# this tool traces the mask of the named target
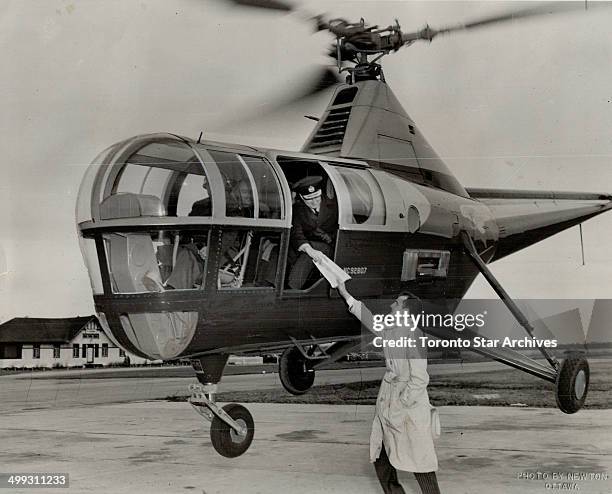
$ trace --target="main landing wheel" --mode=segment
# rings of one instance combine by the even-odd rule
[[[571,355],[564,360],[557,375],[556,386],[556,401],[560,410],[568,414],[573,414],[582,408],[586,399],[588,388],[590,375],[588,362],[585,357],[578,355]]]
[[[315,377],[315,372],[312,368],[311,361],[304,356],[297,347],[290,347],[285,350],[282,355],[279,362],[279,377],[284,388],[290,393],[296,395],[301,395],[308,391],[313,385]]]
[[[238,404],[227,404],[222,409],[239,425],[246,428],[245,434],[239,434],[220,418],[216,416],[212,420],[210,433],[212,445],[219,454],[225,457],[230,458],[238,457],[247,451],[254,437],[254,422],[251,414],[246,408]]]

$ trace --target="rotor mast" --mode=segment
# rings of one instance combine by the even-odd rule
[[[317,26],[319,30],[327,30],[336,37],[335,45],[330,51],[329,55],[335,59],[339,72],[348,72],[347,83],[353,83],[365,80],[378,80],[385,81],[381,65],[377,62],[392,51],[396,51],[404,45],[402,38],[402,32],[398,21],[396,19],[395,24],[381,29],[378,25],[368,26],[362,17],[358,23],[350,23],[343,19],[333,19],[325,23],[318,17]]]

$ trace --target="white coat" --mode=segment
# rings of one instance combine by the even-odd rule
[[[386,365],[386,370],[378,395],[370,440],[370,462],[376,461],[384,444],[390,462],[396,469],[420,473],[437,471],[438,463],[433,440],[434,433],[439,434],[439,425],[437,411],[430,404],[427,391],[429,379],[426,358],[422,358],[421,353],[417,348],[395,348],[383,347]],[[418,328],[413,331],[403,326],[384,329],[384,333],[373,330],[372,314],[361,302],[351,298],[348,302],[350,311],[371,331],[387,340],[400,338],[406,336],[417,340],[423,334]]]

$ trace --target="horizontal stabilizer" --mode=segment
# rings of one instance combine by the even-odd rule
[[[489,189],[467,189],[470,196],[489,207],[499,228],[499,242],[493,261],[497,260],[587,220],[604,212],[612,209],[612,194],[542,191],[499,190]]]

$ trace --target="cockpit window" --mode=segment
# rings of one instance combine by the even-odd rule
[[[210,154],[216,162],[225,184],[226,216],[235,216],[253,218],[261,218],[280,219],[282,215],[280,186],[277,178],[270,164],[262,158],[221,151],[209,150]]]
[[[367,170],[359,170],[342,167],[338,167],[337,170],[342,178],[348,190],[350,199],[351,208],[351,212],[347,219],[349,223],[358,224],[364,223],[378,225],[384,225],[386,218],[386,212],[384,200],[382,193],[378,184]]]
[[[254,202],[252,186],[246,169],[243,163],[237,154],[213,150],[209,150],[209,152],[217,164],[224,182],[226,209],[226,216],[231,217],[241,217],[254,218]]]
[[[130,155],[123,166],[119,167],[109,177],[104,198],[100,206],[100,212],[102,219],[143,216],[212,216],[212,208],[206,173],[201,163],[190,147],[180,141],[165,140],[145,145]],[[160,205],[153,210],[144,204],[153,204]]]
[[[116,293],[131,293],[162,292],[168,290],[201,289],[204,285],[210,238],[208,231],[191,231],[187,232],[173,231],[152,231],[148,232],[131,232],[104,233],[103,237],[112,291]]]
[[[210,187],[206,176],[202,175],[189,174],[184,177],[178,196],[177,210],[176,212],[177,216],[210,216],[212,213],[211,196]]]
[[[269,163],[261,158],[246,156],[241,156],[255,182],[259,214],[259,218],[281,219],[281,197],[280,186],[276,177]]]

